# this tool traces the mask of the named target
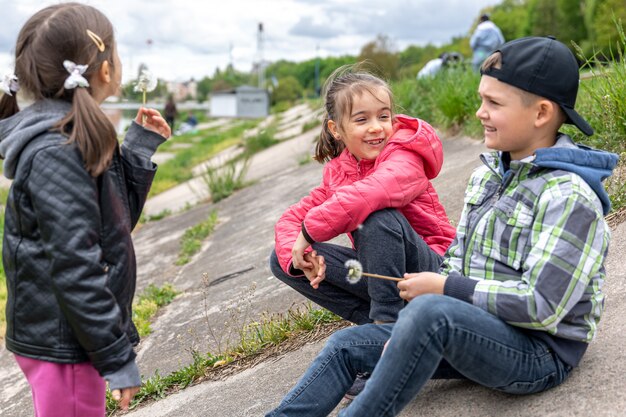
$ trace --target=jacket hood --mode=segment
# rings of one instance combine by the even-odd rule
[[[394,132],[389,142],[395,142],[417,153],[423,158],[425,173],[428,179],[434,179],[439,173],[443,164],[443,153],[442,144],[433,127],[423,120],[400,114],[395,117],[393,126]]]
[[[0,156],[4,161],[3,167],[5,176],[10,179],[14,178],[19,157],[23,149],[37,136],[48,131],[71,110],[71,104],[67,102],[56,100],[42,100],[36,102],[23,110],[10,117],[0,121]]]
[[[598,196],[602,203],[604,215],[609,213],[611,206],[609,197],[603,185],[603,180],[610,176],[618,161],[618,155],[586,146],[574,143],[570,137],[564,134],[560,134],[557,139],[555,145],[549,148],[542,148],[535,151],[535,157],[532,162],[537,166],[563,170],[577,174],[587,182]]]

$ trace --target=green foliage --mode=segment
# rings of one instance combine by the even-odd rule
[[[278,102],[287,102],[292,103],[296,100],[302,97],[303,92],[303,88],[296,77],[292,75],[287,76],[282,78],[278,78],[278,83],[277,87],[273,90],[271,98],[272,106]]]
[[[615,52],[623,40],[620,36],[620,31],[623,33],[626,28],[626,2],[623,0],[604,0],[598,2],[597,8],[593,20],[594,46],[596,51],[601,51],[605,58],[611,58],[611,54]],[[623,42],[621,46],[623,51]]]
[[[615,28],[617,35],[615,49],[611,48],[609,58],[613,64],[607,66],[602,64],[596,54],[591,58],[587,58],[585,66],[591,68],[591,77],[582,82],[576,108],[588,121],[595,130],[595,135],[587,137],[575,129],[570,128],[567,132],[577,141],[616,153],[621,156],[616,173],[605,182],[611,198],[614,211],[626,206],[626,140],[626,84],[626,36],[622,25],[615,21]],[[579,55],[583,58],[582,50],[578,48]]]
[[[480,124],[474,115],[480,103],[477,91],[480,75],[468,68],[460,66],[439,72],[434,78],[401,81],[392,85],[397,106],[397,111],[418,117],[438,126],[455,131],[462,129],[468,134],[478,134],[480,130]]]
[[[506,40],[510,40],[529,35],[528,34],[527,29],[528,16],[529,12],[524,0],[505,0],[492,8],[491,18],[500,28]]]
[[[195,254],[201,249],[202,243],[213,231],[218,221],[217,213],[216,211],[212,211],[207,219],[200,223],[185,230],[185,231],[181,239],[181,246],[176,264],[177,265],[183,265],[189,262],[194,254]]]

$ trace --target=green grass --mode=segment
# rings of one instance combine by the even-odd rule
[[[213,231],[217,223],[218,219],[216,211],[212,211],[207,219],[200,223],[185,230],[185,231],[181,239],[181,246],[176,264],[177,265],[183,265],[189,262],[194,254],[195,254],[201,249],[202,243]]]
[[[157,312],[159,308],[163,307],[172,302],[177,293],[171,284],[166,284],[160,288],[151,283],[138,298],[137,302],[133,306],[133,320],[141,338],[148,335],[152,332],[150,325],[152,319]]]
[[[309,332],[326,324],[337,322],[340,318],[327,310],[321,309],[313,309],[310,304],[304,309],[291,309],[287,312],[280,314],[264,315],[257,321],[244,326],[239,331],[240,341],[223,353],[219,354],[206,353],[202,354],[196,350],[192,351],[192,363],[163,377],[158,373],[144,381],[140,390],[133,400],[129,408],[133,409],[143,402],[165,398],[169,394],[189,386],[205,376],[212,369],[229,364],[236,360],[258,354],[265,349],[275,346],[302,332]],[[107,389],[107,414],[112,415],[116,410],[117,404],[112,398],[110,393]]]

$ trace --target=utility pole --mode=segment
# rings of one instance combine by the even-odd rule
[[[258,87],[264,89],[265,87],[265,66],[263,52],[264,46],[264,42],[263,23],[259,22],[258,26],[257,41],[258,65]]]

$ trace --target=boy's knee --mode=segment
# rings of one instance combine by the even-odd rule
[[[422,321],[420,322],[431,323],[443,319],[447,321],[452,318],[458,309],[453,305],[458,302],[462,302],[452,298],[440,295],[430,294],[415,297],[400,313],[400,319],[415,322]]]

